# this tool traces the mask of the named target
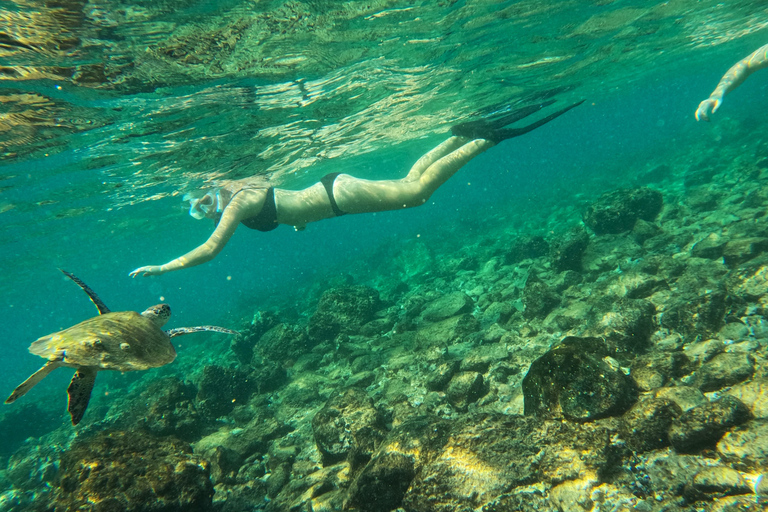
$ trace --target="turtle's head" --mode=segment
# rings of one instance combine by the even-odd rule
[[[189,214],[195,219],[210,218],[214,218],[222,212],[224,205],[221,196],[221,189],[217,188],[207,193],[201,197],[195,197],[191,194],[185,194],[182,200],[190,202]]]
[[[171,310],[169,305],[165,304],[160,304],[151,307],[142,312],[141,315],[149,319],[159,328],[163,327],[168,320],[171,314]]]

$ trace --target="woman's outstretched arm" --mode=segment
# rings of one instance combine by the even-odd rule
[[[735,89],[755,71],[768,66],[768,45],[765,45],[754,52],[731,67],[721,79],[717,86],[707,99],[700,103],[695,113],[697,121],[702,119],[709,122],[709,115],[716,112],[719,108],[723,101],[723,97]]]
[[[163,265],[151,265],[138,268],[129,274],[133,277],[140,275],[145,276],[158,275],[202,264],[212,260],[224,247],[230,239],[241,221],[253,215],[254,209],[258,213],[263,205],[264,198],[262,193],[260,198],[254,198],[251,191],[243,191],[234,198],[226,207],[216,228],[206,242],[189,252]]]

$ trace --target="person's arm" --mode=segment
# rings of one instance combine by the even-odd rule
[[[700,103],[695,113],[696,120],[702,120],[709,121],[709,115],[716,112],[719,108],[723,101],[723,97],[735,89],[755,71],[768,66],[768,45],[765,45],[754,52],[731,67],[721,79],[717,86],[707,99]]]
[[[215,230],[206,242],[186,254],[163,265],[153,265],[140,267],[130,273],[133,278],[139,275],[145,276],[158,275],[202,264],[212,260],[224,247],[234,233],[239,223],[250,215],[253,208],[248,203],[246,197],[251,195],[242,193],[237,195],[224,210],[221,218]],[[263,196],[259,205],[259,210],[263,205]]]

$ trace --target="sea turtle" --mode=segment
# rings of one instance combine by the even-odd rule
[[[77,425],[85,413],[98,370],[134,371],[163,366],[173,361],[177,355],[170,339],[176,336],[202,331],[211,331],[233,334],[239,333],[225,328],[214,326],[183,327],[165,331],[161,329],[171,314],[170,307],[166,304],[155,305],[140,313],[132,311],[112,312],[87,285],[71,273],[60,270],[85,291],[99,311],[99,315],[64,330],[39,338],[30,345],[29,352],[49,360],[46,364],[17,387],[4,403],[9,404],[25,394],[52,371],[60,367],[69,367],[77,369],[68,388],[68,408],[73,425]]]

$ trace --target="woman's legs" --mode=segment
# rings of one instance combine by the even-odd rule
[[[423,204],[433,192],[473,158],[495,144],[482,138],[470,141],[461,137],[452,137],[422,157],[413,167],[407,176],[400,180],[379,180],[375,181],[359,179],[345,174],[338,175],[334,183],[334,196],[340,209],[347,213],[365,213],[413,207]]]

